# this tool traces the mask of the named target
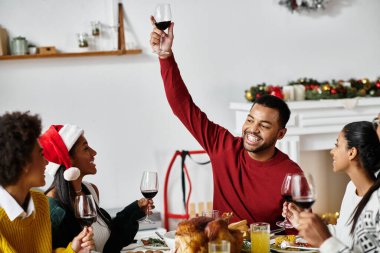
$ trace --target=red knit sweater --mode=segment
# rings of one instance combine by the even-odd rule
[[[247,219],[249,224],[256,221],[262,221],[269,222],[272,228],[275,228],[275,222],[284,219],[281,215],[283,201],[281,195],[281,187],[283,179],[286,173],[294,173],[301,172],[299,166],[295,163],[285,154],[278,150],[273,159],[263,162],[257,161],[251,158],[243,146],[243,139],[240,137],[235,137],[226,129],[210,121],[207,117],[194,103],[182,79],[177,65],[173,57],[160,60],[162,77],[164,82],[165,90],[168,101],[174,113],[181,121],[208,154],[212,162],[214,185],[214,209],[224,212],[233,212],[235,216],[233,221]]]

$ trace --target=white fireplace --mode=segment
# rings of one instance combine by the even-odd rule
[[[339,210],[347,179],[346,175],[337,175],[331,172],[331,162],[327,151],[333,147],[338,134],[344,125],[351,122],[364,120],[371,121],[380,111],[380,98],[356,98],[352,99],[342,99],[311,101],[293,101],[287,103],[291,111],[291,116],[287,126],[287,135],[276,145],[279,149],[288,154],[291,159],[298,163],[304,170],[312,173],[316,179],[319,199],[314,208],[318,212],[335,211]],[[240,135],[242,126],[253,103],[231,103],[229,108],[235,111],[235,134]]]

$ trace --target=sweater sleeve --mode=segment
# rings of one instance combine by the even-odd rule
[[[134,201],[129,205],[119,212],[116,215],[112,220],[111,225],[111,232],[110,236],[105,245],[103,251],[104,253],[113,252],[120,252],[121,249],[126,246],[132,242],[138,230],[138,224],[137,219],[138,219],[144,216],[144,214],[141,210],[138,205],[138,201]]]
[[[348,249],[349,248],[345,245],[335,237],[331,236],[333,237],[331,237],[325,241],[324,241],[320,247],[320,252],[323,253],[329,253],[342,252],[346,252]]]
[[[71,244],[71,243],[65,248],[58,248],[53,251],[53,252],[58,253],[74,253],[76,252],[72,249]]]
[[[336,236],[336,225],[329,224],[327,225],[329,232],[330,232],[332,236]]]
[[[352,253],[375,252],[380,252],[380,223],[379,225],[380,217],[380,190],[375,191],[372,195],[361,214],[357,222],[355,227],[353,247],[349,247],[347,246],[335,237],[331,237],[328,239],[321,245],[320,250],[321,253]]]
[[[166,59],[160,59],[161,69],[161,73],[168,102],[173,112],[190,132],[208,154],[215,152],[217,148],[222,148],[229,145],[223,145],[226,140],[233,140],[234,136],[224,128],[216,124],[209,120],[205,113],[201,111],[193,101],[184,82],[181,77],[180,72],[173,56]]]

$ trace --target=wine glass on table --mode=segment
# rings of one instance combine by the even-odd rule
[[[314,203],[316,199],[316,195],[315,186],[313,178],[310,174],[306,173],[308,174],[302,174],[294,175],[292,178],[292,202],[296,204],[299,207],[307,211],[309,210]]]
[[[89,227],[97,220],[97,212],[95,202],[92,195],[80,195],[75,197],[75,202],[74,206],[75,210],[75,215],[82,227],[86,226]]]
[[[158,4],[156,7],[154,15],[155,21],[155,25],[158,29],[162,31],[166,30],[170,26],[172,18],[171,9],[170,4],[165,3],[167,4]],[[169,54],[169,52],[164,51],[161,46],[162,44],[162,37],[160,40],[160,45],[159,50],[155,52],[160,55]]]
[[[141,192],[146,199],[151,200],[157,194],[158,190],[158,176],[157,172],[151,171],[144,171],[141,181],[140,188]],[[149,204],[147,207],[147,212],[146,217],[139,221],[141,223],[154,223],[153,221],[149,219]]]
[[[292,202],[292,187],[291,189],[292,183],[292,176],[295,175],[291,173],[287,173],[284,178],[283,181],[281,189],[281,195],[285,202]],[[280,227],[282,227],[286,229],[293,228],[293,226],[288,220],[286,216],[285,219],[282,221],[280,221],[276,222],[276,225]]]

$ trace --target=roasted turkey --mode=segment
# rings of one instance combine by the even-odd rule
[[[231,249],[231,253],[239,253],[241,249],[243,243],[243,239],[242,232],[238,230],[232,230],[228,229],[228,225],[226,221],[222,219],[214,219],[207,217],[197,217],[189,220],[183,221],[179,223],[176,231],[175,242],[175,248],[174,252],[179,253],[208,253],[208,242],[218,240],[225,240],[230,241]]]

